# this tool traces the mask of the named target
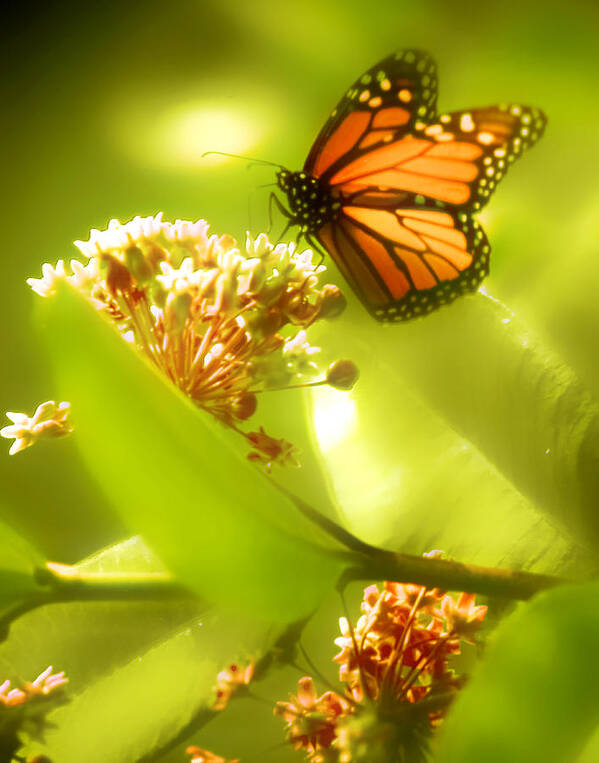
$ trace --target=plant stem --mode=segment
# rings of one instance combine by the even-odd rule
[[[356,580],[386,580],[424,585],[430,588],[438,587],[445,590],[469,592],[519,600],[527,600],[540,591],[570,582],[560,577],[506,569],[477,566],[449,560],[415,556],[378,549],[370,549],[367,553],[353,554],[353,562],[343,573],[337,586],[343,588],[350,582]]]
[[[424,585],[430,588],[436,587],[448,590],[469,592],[525,601],[542,590],[572,582],[555,576],[465,564],[454,561],[401,554],[376,547],[361,540],[273,480],[274,484],[290,499],[305,517],[348,550],[334,553],[348,560],[349,565],[342,574],[337,587],[340,591],[352,580],[386,580]]]
[[[34,577],[40,585],[39,590],[4,612],[0,618],[0,642],[8,636],[11,623],[19,617],[36,608],[49,604],[83,601],[162,600],[177,600],[192,601],[198,598],[176,581],[170,573],[99,573],[82,572],[73,566],[48,562],[45,567],[35,570]]]

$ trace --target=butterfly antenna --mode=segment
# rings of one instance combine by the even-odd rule
[[[254,164],[261,164],[268,165],[276,167],[280,169],[286,169],[282,165],[266,160],[258,159],[236,154],[217,151],[208,151],[201,154],[202,158],[211,155],[218,155],[232,158],[236,158],[248,161]]]

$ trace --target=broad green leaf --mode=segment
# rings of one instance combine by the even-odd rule
[[[599,639],[599,582],[582,586],[563,587],[540,595],[528,605],[524,606],[499,627],[478,671],[458,699],[442,731],[435,761],[439,763],[501,763],[530,763],[537,760],[546,763],[562,763],[575,760],[599,725],[599,700],[597,694],[599,679],[599,658],[597,654]]]
[[[24,600],[29,596],[40,592],[40,587],[34,578],[34,570],[43,564],[43,557],[30,543],[7,524],[0,520],[0,617],[9,608]],[[0,640],[5,635],[0,632]]]
[[[595,763],[599,758],[599,723],[595,731],[595,732],[586,744],[582,753],[576,762],[577,763]]]
[[[0,645],[0,684],[6,677],[17,682],[34,679],[47,665],[52,664],[56,670],[64,670],[69,678],[69,692],[77,693],[98,677],[112,671],[158,641],[167,638],[186,623],[194,621],[207,608],[198,601],[131,601],[108,602],[98,601],[51,604],[32,610],[11,623],[7,640]],[[88,572],[160,572],[164,567],[138,538],[132,538],[108,548],[84,560],[75,567]]]
[[[366,539],[417,553],[440,547],[456,558],[483,563],[533,567],[553,572],[588,567],[592,553],[575,551],[575,544],[592,545],[597,523],[596,514],[599,435],[598,406],[568,367],[491,298],[477,293],[417,322],[386,327],[364,322],[356,323],[354,332],[332,340],[334,347],[357,363],[362,373],[354,390],[344,395],[320,388],[309,394],[315,439],[330,479],[330,488],[349,528]]]
[[[111,326],[73,290],[65,286],[56,297],[44,300],[39,312],[45,324],[47,341],[64,397],[72,402],[78,441],[91,472],[124,520],[144,538],[182,582],[207,599],[266,613],[281,620],[292,620],[311,610],[339,572],[339,562],[317,540],[332,549],[334,543],[317,532],[264,476],[245,460],[243,452],[234,450],[222,427],[196,409],[128,346]]]
[[[155,646],[112,673],[100,678],[49,716],[48,720],[57,726],[46,733],[44,745],[32,744],[27,748],[28,755],[44,754],[61,763],[128,763],[137,761],[168,744],[192,719],[201,716],[207,720],[212,717],[212,707],[215,697],[214,686],[218,672],[235,661],[245,665],[251,657],[258,657],[267,646],[266,632],[271,627],[240,620],[238,616],[227,618],[209,615]]]
[[[166,572],[166,567],[147,546],[139,536],[135,536],[99,551],[82,560],[75,566],[78,571],[98,573],[114,573],[119,572],[123,573]]]
[[[599,311],[597,307],[597,287],[599,283],[599,238],[597,234],[597,221],[599,213],[599,196],[595,186],[574,212],[567,226],[562,219],[559,215],[547,222],[548,233],[559,255],[547,259],[545,269],[537,279],[531,292],[518,302],[518,308],[535,327],[547,337],[595,395],[599,393],[599,355],[596,350],[599,327]]]

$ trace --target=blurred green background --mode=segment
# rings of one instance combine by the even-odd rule
[[[4,176],[2,205],[5,216],[2,270],[6,292],[0,308],[3,356],[0,410],[32,411],[40,400],[68,397],[48,375],[41,342],[30,318],[34,298],[23,279],[39,274],[41,263],[74,256],[73,239],[87,239],[90,228],[163,210],[167,219],[205,217],[216,231],[242,237],[249,226],[256,232],[266,228],[268,190],[256,187],[272,180],[272,171],[232,160],[200,159],[206,149],[237,152],[300,168],[317,131],[346,87],[359,73],[396,48],[412,46],[428,49],[438,61],[440,77],[439,109],[452,110],[512,100],[542,107],[550,117],[546,137],[510,172],[481,218],[494,248],[488,290],[518,311],[572,364],[587,383],[595,384],[594,366],[587,361],[589,343],[599,328],[591,309],[599,289],[599,268],[586,269],[598,257],[599,163],[596,35],[599,28],[599,5],[589,0],[473,4],[464,0],[405,2],[401,0],[279,2],[275,0],[170,2],[57,3],[14,8],[4,27]],[[83,471],[73,442],[32,449],[14,459],[0,458],[4,514],[49,556],[70,562],[127,533]],[[571,335],[559,317],[565,313],[588,310],[588,336]],[[564,289],[546,291],[546,279],[555,280],[557,269]],[[579,296],[583,279],[589,303]]]

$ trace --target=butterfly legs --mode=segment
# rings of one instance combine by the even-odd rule
[[[269,219],[269,224],[268,233],[272,232],[273,224],[273,205],[277,207],[278,210],[288,221],[283,231],[276,242],[278,244],[290,228],[296,224],[296,220],[292,214],[285,208],[280,200],[274,192],[271,192],[269,199],[268,209]]]
[[[301,233],[297,240],[303,236],[310,247],[314,250],[320,255],[320,259],[316,266],[319,267],[323,263],[325,258],[326,252],[321,245],[319,241],[310,234]]]
[[[279,237],[276,243],[280,242],[291,227],[298,224],[296,219],[284,206],[276,194],[273,191],[270,195],[268,208],[269,214],[269,227],[268,232],[272,231],[273,221],[273,204],[288,221],[283,231]],[[310,247],[319,253],[320,259],[317,266],[321,265],[325,257],[325,252],[319,242],[311,234],[300,231],[296,238],[297,242],[304,238]]]

